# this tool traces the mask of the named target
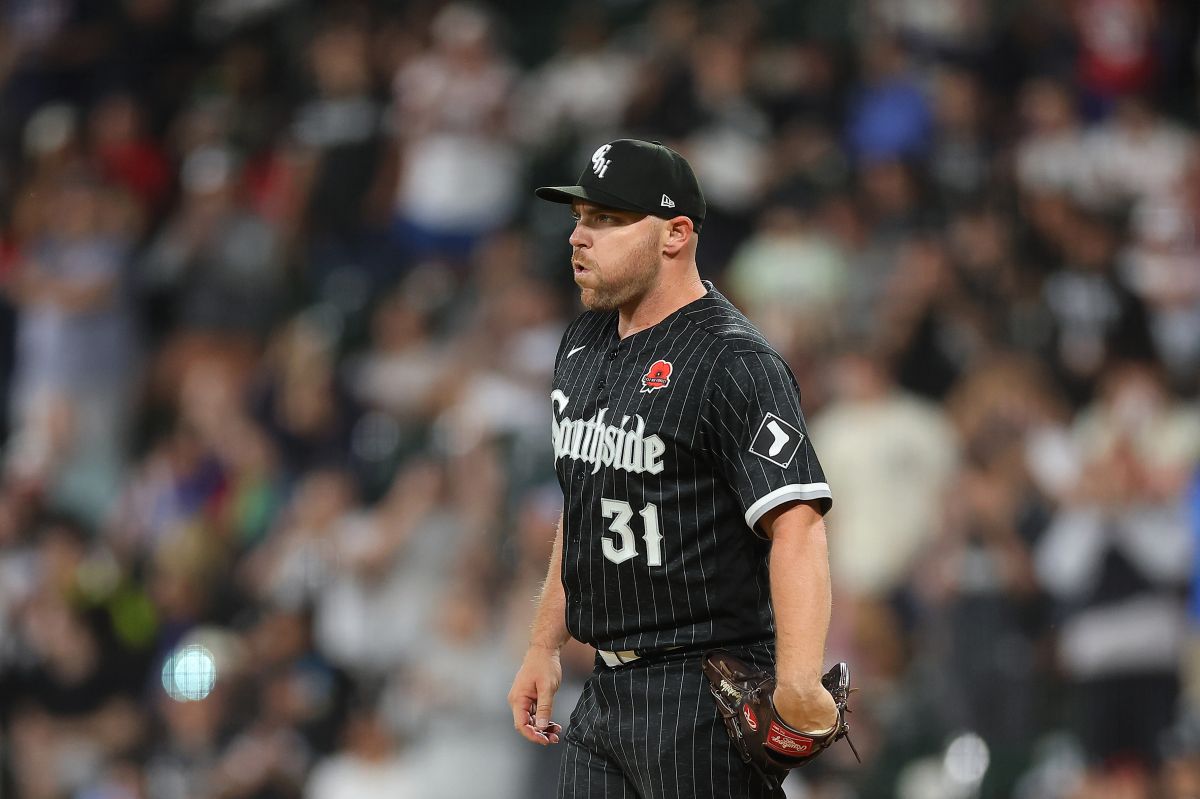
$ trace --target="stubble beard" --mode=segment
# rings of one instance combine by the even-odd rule
[[[660,264],[657,248],[657,236],[647,238],[643,245],[628,256],[629,267],[615,281],[607,282],[596,273],[599,284],[596,288],[581,288],[581,302],[590,310],[604,312],[615,310],[644,295],[652,288],[657,278]]]

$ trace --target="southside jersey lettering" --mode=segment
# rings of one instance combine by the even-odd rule
[[[567,598],[567,624],[572,636],[603,649],[655,649],[677,646],[698,647],[771,638],[774,633],[765,563],[770,547],[756,526],[765,512],[791,500],[816,500],[827,511],[832,495],[807,435],[794,376],[768,342],[730,302],[707,283],[708,293],[658,323],[623,340],[617,337],[617,312],[585,312],[567,328],[559,348],[551,397],[555,468],[564,496],[562,580]]]
[[[663,467],[661,459],[665,446],[658,435],[643,437],[645,422],[640,415],[635,415],[636,427],[627,431],[625,427],[631,418],[627,415],[622,418],[620,426],[604,423],[609,410],[603,407],[591,419],[574,421],[567,418],[552,421],[552,433],[556,460],[565,457],[594,464],[593,473],[598,472],[602,465],[633,472],[659,473]],[[570,398],[556,389],[551,395],[556,409],[567,406]]]

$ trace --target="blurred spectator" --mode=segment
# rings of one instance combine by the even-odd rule
[[[926,199],[923,195],[923,185],[915,163],[897,159],[881,159],[864,166],[859,177],[858,184],[863,211],[867,214],[872,234],[878,241],[890,244],[920,228],[928,211]],[[867,280],[871,284],[877,280]]]
[[[934,140],[929,166],[930,176],[940,195],[948,204],[960,199],[978,198],[983,195],[989,184],[995,156],[995,148],[988,129],[989,117],[979,80],[966,70],[944,70],[936,76],[933,100]]]
[[[714,214],[742,215],[753,208],[762,195],[769,167],[766,157],[770,130],[768,120],[752,100],[750,83],[748,43],[727,30],[721,35],[701,35],[692,44],[690,54],[691,89],[696,105],[696,123],[686,139],[686,152],[704,189],[707,211],[705,234],[711,234]],[[738,20],[743,27],[751,24],[748,18]]]
[[[236,722],[236,729],[221,729],[221,752],[214,768],[212,794],[231,797],[300,796],[312,761],[312,749],[307,734],[330,722],[331,697],[336,689],[332,671],[310,652],[304,618],[286,614],[265,615],[241,637],[224,639],[214,654],[225,672],[226,690],[233,688],[240,705],[226,712],[227,720]],[[315,742],[327,746],[332,742],[318,737]],[[202,641],[207,631],[201,631],[195,638]],[[253,692],[246,690],[247,684],[254,686]]]
[[[514,736],[495,736],[492,731],[511,721],[511,712],[491,701],[494,696],[506,693],[510,682],[501,663],[514,669],[521,664],[516,652],[497,650],[503,632],[495,626],[495,609],[484,601],[480,587],[483,581],[465,580],[460,583],[448,580],[438,593],[434,619],[420,657],[413,660],[403,674],[402,695],[398,700],[412,725],[412,757],[420,764],[418,781],[422,795],[435,799],[452,799],[479,791],[479,773],[458,768],[464,748],[471,750],[483,770],[496,781],[488,793],[500,799],[525,795],[520,789],[528,754]],[[497,666],[481,671],[479,665],[484,662]]]
[[[92,111],[89,123],[89,144],[101,174],[136,198],[140,208],[143,224],[156,223],[163,212],[171,181],[170,166],[162,149],[146,130],[143,112],[136,98],[128,94],[113,94],[101,101]]]
[[[77,108],[65,103],[55,102],[42,105],[30,116],[23,129],[21,140],[22,167],[19,171],[20,186],[12,185],[9,191],[15,194],[11,202],[13,243],[19,246],[44,233],[46,224],[45,208],[47,196],[52,194],[69,173],[76,173],[86,170]]]
[[[1127,97],[1118,102],[1112,116],[1103,124],[1092,130],[1084,139],[1088,160],[1092,164],[1089,203],[1093,205],[1123,207],[1139,199],[1164,193],[1172,188],[1181,173],[1185,171],[1193,143],[1185,131],[1156,112],[1147,99],[1138,97]]]
[[[422,794],[425,787],[417,781],[411,759],[402,756],[393,734],[389,731],[383,718],[371,704],[366,704],[353,712],[345,725],[342,747],[316,764],[304,794],[307,799],[385,799]]]
[[[651,130],[667,139],[679,139],[699,123],[700,115],[693,85],[691,54],[691,43],[700,34],[702,17],[696,4],[687,0],[668,0],[656,4],[630,35],[634,51],[650,53],[651,59],[640,72],[624,120],[625,126],[635,130]]]
[[[525,140],[540,147],[551,147],[605,139],[609,132],[616,134],[637,83],[638,57],[614,41],[601,9],[590,5],[576,4],[569,12],[560,37],[564,47],[524,78],[517,97],[518,106],[513,123]]]
[[[785,200],[762,212],[759,232],[744,242],[734,255],[727,272],[728,285],[735,300],[746,313],[756,319],[764,333],[784,352],[796,346],[809,353],[831,342],[838,330],[849,273],[846,255],[835,241],[819,227],[812,209],[798,202]]]
[[[879,360],[865,353],[847,353],[834,363],[835,398],[812,422],[812,438],[820,447],[827,476],[838,484],[842,501],[829,520],[832,571],[836,587],[854,597],[885,599],[903,587],[917,556],[936,533],[943,498],[957,458],[955,434],[937,408],[897,388]]]
[[[1175,387],[1190,394],[1195,394],[1200,366],[1200,275],[1193,267],[1200,261],[1200,153],[1193,141],[1188,165],[1172,182],[1165,192],[1141,199],[1135,207],[1131,224],[1134,239],[1123,256],[1123,274],[1130,287],[1148,306],[1151,332],[1156,350]]]
[[[822,119],[802,116],[783,126],[778,132],[772,157],[772,168],[766,177],[768,190],[774,197],[787,196],[797,199],[823,200],[844,190],[849,176],[849,168],[845,154],[837,144],[835,131]]]
[[[930,646],[924,653],[952,685],[946,688],[957,698],[938,714],[946,730],[969,729],[980,735],[990,748],[991,765],[983,785],[984,796],[1011,796],[1029,754],[1031,738],[1050,715],[1037,699],[1045,678],[1041,650],[1046,646],[1044,603],[1034,568],[1032,549],[1047,523],[1047,498],[1036,490],[1027,457],[1028,441],[1058,430],[1064,413],[1046,375],[1035,363],[1004,357],[983,362],[960,382],[947,402],[961,444],[962,464],[947,491],[938,537],[917,570],[916,590],[924,606],[923,636]],[[986,695],[972,688],[988,684]]]
[[[246,560],[241,577],[247,589],[275,607],[294,612],[314,604],[331,582],[338,567],[337,531],[353,507],[355,489],[346,475],[330,470],[309,472],[293,491],[289,504],[282,509],[271,537]]]
[[[377,195],[387,176],[384,170],[383,108],[374,95],[368,58],[368,32],[361,22],[337,20],[317,31],[309,48],[309,61],[316,95],[297,109],[293,135],[297,143],[295,191],[303,204],[297,224],[307,250],[309,281],[313,285],[340,269],[364,272],[382,282],[381,269],[394,265],[380,262],[382,240],[369,234],[372,221],[378,227],[382,222]]]
[[[175,332],[232,337],[263,337],[273,322],[281,301],[280,243],[276,231],[237,201],[238,165],[230,150],[203,147],[188,154],[182,169],[183,203],[148,248],[140,268],[140,283],[154,300],[158,333]]]
[[[1097,166],[1083,147],[1083,134],[1074,101],[1067,86],[1047,78],[1040,78],[1031,81],[1021,88],[1019,106],[1025,133],[1017,145],[1015,164],[1018,189],[1035,194],[1055,193],[1082,200],[1091,180],[1091,171]]]
[[[1155,744],[1172,717],[1179,694],[1178,668],[1185,626],[1182,588],[1188,576],[1191,542],[1185,508],[1179,498],[1200,449],[1200,425],[1194,410],[1175,405],[1151,369],[1130,364],[1108,372],[1101,395],[1076,424],[1075,435],[1082,469],[1077,486],[1057,514],[1035,552],[1039,578],[1058,603],[1061,628],[1058,649],[1061,666],[1074,692],[1073,724],[1092,759],[1110,764],[1130,757],[1147,768],[1157,763]]]
[[[395,225],[402,246],[415,257],[440,256],[462,261],[483,235],[498,230],[513,217],[520,159],[510,133],[510,99],[516,77],[512,67],[497,49],[492,18],[480,6],[453,2],[442,9],[432,23],[433,50],[402,66],[394,79],[394,114],[400,152],[400,177],[396,192]]]
[[[549,386],[553,357],[563,326],[557,314],[558,303],[541,282],[523,273],[527,242],[519,234],[498,237],[480,251],[477,263],[478,292],[473,307],[459,309],[462,325],[455,340],[459,347],[451,374],[451,395],[432,425],[433,447],[454,457],[482,448],[489,449],[491,441],[501,440],[512,455],[523,458],[522,472],[512,472],[512,479],[540,479],[540,474],[528,475],[526,470],[539,468],[530,457],[545,454],[544,425],[550,420],[538,394]],[[485,340],[492,355],[486,359],[479,358]]]
[[[452,360],[442,343],[435,338],[429,310],[421,306],[406,285],[382,297],[372,316],[370,346],[348,364],[350,386],[355,398],[365,406],[381,410],[406,423],[417,424],[427,423],[436,410],[439,385],[448,377]]]
[[[337,741],[337,735],[346,713],[346,704],[353,685],[347,675],[337,669],[314,649],[311,613],[285,609],[265,609],[245,631],[245,679],[248,684],[260,687],[259,704],[254,713],[263,723],[257,736],[284,741],[288,746],[275,761],[280,765],[300,766],[284,769],[283,775],[293,780],[304,775],[316,753],[331,751]]]
[[[153,444],[137,471],[129,477],[115,515],[113,541],[126,553],[141,555],[155,551],[162,541],[172,538],[200,519],[219,490],[222,478],[218,464],[200,436],[186,425],[180,425]]]
[[[227,724],[231,698],[222,687],[199,701],[180,702],[170,698],[164,693],[158,694],[156,706],[158,724],[148,744],[144,771],[147,796],[175,799],[216,793],[220,786],[218,768],[223,727]]]
[[[906,388],[930,398],[943,397],[971,363],[985,355],[993,342],[988,336],[994,310],[966,291],[962,274],[954,270],[948,248],[941,238],[922,234],[904,242],[899,249],[895,271],[887,282],[885,295],[875,312],[878,318],[876,334],[883,350],[893,362],[898,382]]]
[[[145,123],[148,132],[156,136],[166,129],[184,97],[179,87],[191,84],[199,70],[201,57],[189,16],[189,5],[179,0],[130,0],[121,4],[121,12],[117,21],[115,37],[120,46],[114,49],[112,56],[113,83],[128,87],[130,94],[138,98],[146,113]]]
[[[276,330],[249,388],[249,399],[254,417],[267,433],[279,451],[286,476],[293,479],[311,469],[351,464],[354,454],[349,445],[355,410],[336,371],[333,333],[316,315],[298,316]]]
[[[1063,239],[1058,242],[1064,261],[1045,281],[1042,293],[1050,324],[1050,337],[1045,346],[1047,355],[1073,402],[1082,403],[1090,398],[1102,369],[1113,359],[1153,357],[1154,353],[1144,306],[1121,280],[1115,268],[1116,236],[1103,218],[1068,211],[1063,229]]]
[[[208,105],[222,118],[225,136],[223,143],[245,158],[248,166],[274,146],[281,130],[286,129],[288,109],[298,93],[293,85],[280,82],[285,75],[275,73],[275,63],[279,55],[270,38],[255,36],[237,36],[224,43],[208,66],[208,72],[199,78],[200,91],[196,100]]]
[[[850,110],[847,134],[852,153],[857,160],[866,163],[925,155],[932,122],[930,103],[910,71],[907,54],[898,40],[887,37],[879,37],[863,45],[864,81]]]
[[[5,5],[3,15],[6,43],[4,101],[7,117],[20,124],[34,108],[49,98],[85,105],[102,87],[116,44],[114,36],[115,10],[112,6],[67,0],[19,0]]]
[[[834,197],[826,207],[823,221],[839,238],[850,254],[848,260],[852,268],[847,285],[846,313],[843,323],[850,341],[868,341],[885,340],[884,319],[879,310],[886,303],[899,269],[897,252],[921,225],[925,204],[913,169],[899,161],[883,161],[864,168],[855,184],[856,195],[853,199]]]
[[[988,22],[988,5],[979,0],[869,0],[864,4],[870,22],[880,25],[897,36],[932,54],[951,57],[968,55],[978,50]]]
[[[127,260],[130,244],[128,233],[113,216],[113,192],[86,173],[62,175],[39,211],[37,232],[26,242],[21,263],[10,287],[17,309],[17,357],[10,399],[15,431],[9,443],[8,468],[29,490],[44,492],[60,505],[96,522],[104,515],[120,477],[130,420],[129,399],[135,361],[134,333],[129,311]]]
[[[265,433],[249,417],[242,405],[242,385],[234,369],[223,361],[198,359],[190,363],[180,375],[174,426],[153,441],[140,468],[131,476],[111,522],[113,540],[129,554],[151,554],[173,539],[200,531],[213,543],[236,551],[250,546],[264,534],[278,508],[283,479],[277,454]]]
[[[195,433],[217,463],[221,474],[218,497],[208,503],[207,512],[211,513],[214,530],[229,547],[239,550],[251,546],[263,536],[279,508],[284,476],[281,472],[279,456],[267,434],[250,416],[244,406],[245,381],[233,365],[219,360],[195,360],[181,376],[178,409],[180,425]]]
[[[314,628],[318,648],[328,659],[357,674],[382,674],[416,656],[431,632],[440,598],[438,587],[448,574],[463,532],[454,512],[441,503],[441,476],[433,465],[417,461],[400,472],[389,494],[372,510],[347,508],[330,530],[329,547],[333,568],[316,601]]]
[[[141,720],[112,654],[116,643],[106,636],[99,617],[88,618],[68,607],[64,597],[46,594],[34,598],[23,610],[19,634],[29,653],[31,662],[20,676],[11,728],[16,783],[21,795],[49,799],[85,786],[97,776],[107,756],[123,753],[139,739]]]
[[[1082,87],[1100,104],[1124,95],[1149,89],[1158,64],[1152,41],[1160,3],[1156,0],[1073,0],[1068,5],[1079,42],[1078,75]]]
[[[1020,351],[1028,351],[1040,343],[1030,329],[1032,321],[1041,316],[1037,276],[1027,265],[1021,263],[1011,220],[996,209],[968,207],[952,215],[946,234],[949,251],[964,303],[969,305],[977,316],[982,333],[988,341],[1001,342]]]

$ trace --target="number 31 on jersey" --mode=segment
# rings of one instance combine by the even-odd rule
[[[601,546],[604,556],[613,563],[619,564],[638,556],[635,534],[629,523],[633,516],[634,511],[628,502],[601,497],[601,511],[604,519],[613,519],[607,530],[615,534],[612,538],[601,537]],[[645,544],[647,562],[648,566],[662,566],[662,538],[657,507],[649,502],[638,513],[642,518],[643,533],[641,537]]]

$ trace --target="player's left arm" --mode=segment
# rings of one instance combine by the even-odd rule
[[[818,732],[827,730],[837,722],[838,716],[833,697],[821,684],[825,645],[831,614],[831,584],[825,526],[822,515],[811,501],[797,501],[773,508],[762,517],[760,525],[771,540],[769,568],[771,594],[776,626],[776,667],[777,685],[773,699],[779,715],[791,726],[801,731]]]
[[[776,627],[777,688],[775,698],[782,719],[797,729],[810,733],[828,729],[836,721],[836,705],[821,683],[825,640],[830,620],[831,594],[827,544],[822,516],[832,505],[832,494],[806,430],[795,378],[777,353],[753,350],[719,357],[702,416],[715,463],[742,505],[749,531],[771,540],[769,566],[771,597]]]

